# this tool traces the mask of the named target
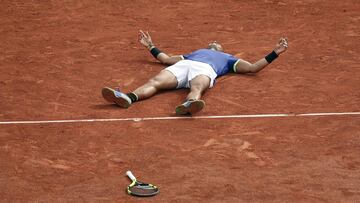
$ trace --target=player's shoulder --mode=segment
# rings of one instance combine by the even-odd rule
[[[202,48],[200,49],[199,49],[193,52],[207,52],[211,50]]]

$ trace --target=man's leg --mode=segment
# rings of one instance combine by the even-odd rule
[[[205,104],[205,102],[201,100],[200,99],[205,90],[209,88],[211,80],[208,76],[204,75],[198,75],[190,81],[190,91],[188,95],[187,96],[186,101],[182,104],[176,107],[175,110],[176,114],[183,115],[192,114],[196,113],[200,111],[204,108]]]
[[[119,91],[114,90],[110,88],[106,87],[102,89],[102,94],[105,99],[110,102],[113,102],[120,106],[120,107],[127,108],[134,102],[151,97],[155,94],[160,90],[171,89],[175,89],[177,86],[177,80],[175,76],[171,72],[166,70],[162,70],[158,75],[151,79],[145,84],[134,91],[127,94],[125,94]]]
[[[207,89],[210,87],[210,83],[211,81],[209,77],[204,75],[199,75],[190,81],[190,91],[188,95],[187,96],[186,100],[200,100],[200,99],[202,95],[205,91]]]
[[[154,95],[160,90],[174,89],[177,87],[177,83],[178,83],[176,78],[171,72],[166,70],[162,70],[158,75],[151,79],[145,84],[138,88],[132,92],[136,95],[138,100],[142,100],[150,97]]]

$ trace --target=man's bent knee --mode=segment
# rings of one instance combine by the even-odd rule
[[[158,78],[155,77],[150,79],[149,80],[147,83],[148,85],[156,88],[160,86],[162,81]]]

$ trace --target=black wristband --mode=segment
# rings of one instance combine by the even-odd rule
[[[279,56],[274,52],[276,51],[273,51],[265,57],[266,60],[269,64]]]
[[[150,51],[153,56],[157,59],[157,56],[161,53],[162,53],[158,48],[154,47],[150,50]]]

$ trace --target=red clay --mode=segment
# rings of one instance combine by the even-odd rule
[[[199,116],[216,115],[280,113],[343,112],[360,111],[360,69],[359,65],[360,39],[360,6],[356,0],[330,1],[315,0],[297,1],[260,0],[254,1],[178,1],[168,2],[156,1],[105,1],[100,3],[73,1],[50,2],[36,1],[14,1],[2,2],[0,10],[0,121],[174,116],[174,109],[185,97],[187,90],[165,92],[145,101],[137,103],[127,109],[120,109],[103,101],[100,90],[104,86],[118,86],[125,91],[132,90],[160,71],[164,66],[155,62],[151,55],[137,42],[138,29],[150,30],[155,44],[170,54],[183,54],[206,46],[212,39],[221,42],[227,52],[253,62],[269,53],[280,36],[288,36],[290,49],[272,64],[256,76],[230,75],[219,78],[215,87],[204,95],[206,106]],[[126,194],[125,189],[130,182],[124,175],[130,169],[142,180],[160,186],[161,194],[149,199],[156,202],[355,202],[360,200],[360,116],[318,117],[158,121],[24,125],[0,125],[0,199],[4,202],[127,202],[138,200]]]

